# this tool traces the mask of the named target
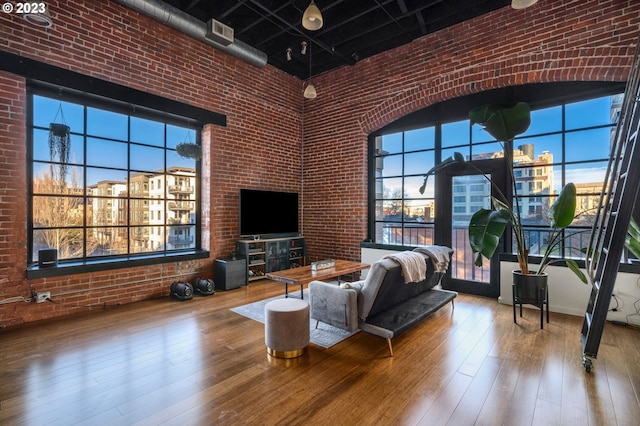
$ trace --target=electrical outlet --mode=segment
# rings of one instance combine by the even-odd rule
[[[51,293],[49,292],[38,292],[36,297],[36,301],[37,303],[41,303],[45,302],[51,297]]]

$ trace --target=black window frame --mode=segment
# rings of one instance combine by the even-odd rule
[[[518,101],[527,101],[533,110],[562,105],[564,115],[564,109],[567,104],[624,93],[625,83],[597,82],[566,82],[564,83],[551,83],[516,86],[479,93],[443,102],[406,116],[369,135],[368,210],[369,214],[367,232],[367,237],[360,247],[401,250],[413,248],[411,244],[401,245],[376,243],[376,218],[375,214],[376,194],[376,173],[375,169],[377,153],[376,149],[377,139],[383,136],[433,126],[435,127],[436,150],[435,155],[436,164],[442,161],[441,130],[442,123],[450,123],[468,118],[468,110],[484,104],[512,104]],[[438,237],[441,232],[438,228],[438,217],[436,216],[433,226],[434,244],[442,244]],[[639,269],[633,265],[620,264],[627,269]],[[563,134],[574,130],[567,131],[563,123]],[[436,183],[435,191],[438,192],[437,180],[433,179]],[[563,170],[566,163],[562,157]],[[509,255],[501,255],[501,258]]]
[[[163,263],[205,258],[209,258],[209,252],[202,249],[201,190],[201,161],[195,161],[195,223],[194,248],[167,250],[159,252],[129,253],[125,255],[114,255],[95,257],[83,257],[59,261],[55,267],[41,267],[32,259],[33,245],[33,169],[34,162],[33,149],[33,96],[42,96],[80,104],[87,108],[95,108],[127,115],[129,120],[133,117],[160,122],[193,130],[195,134],[195,143],[201,144],[202,123],[191,117],[176,114],[101,96],[77,91],[72,88],[56,86],[38,81],[29,81],[27,85],[27,140],[27,227],[27,278],[34,278],[64,275]],[[86,193],[87,183],[83,182],[85,190],[84,198],[89,197]],[[86,222],[83,227],[85,231],[84,238],[86,242]]]

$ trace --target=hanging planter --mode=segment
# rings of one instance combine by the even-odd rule
[[[202,156],[202,148],[199,144],[192,142],[190,130],[186,132],[185,138],[182,142],[176,145],[176,150],[179,155],[185,158],[191,158],[196,160],[200,160]]]
[[[202,156],[202,151],[201,146],[195,143],[189,142],[183,142],[176,145],[176,150],[179,155],[185,158],[191,158],[196,160],[200,160]]]
[[[50,140],[52,136],[54,137],[65,138],[69,138],[70,134],[70,127],[64,124],[60,123],[50,123],[49,129],[50,135]]]
[[[60,176],[57,177],[62,181],[66,180],[67,165],[69,161],[71,146],[70,127],[66,124],[62,110],[62,103],[60,103],[59,109],[54,118],[54,122],[51,122],[49,126],[49,131],[48,142],[50,153],[50,160],[60,162],[59,168]],[[59,115],[61,122],[56,122],[58,119]]]

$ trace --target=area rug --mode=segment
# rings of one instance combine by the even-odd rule
[[[351,332],[343,330],[321,322],[316,329],[316,320],[310,318],[310,342],[323,348],[328,348],[346,339],[359,331]],[[264,308],[267,303],[273,300],[284,298],[284,294],[252,303],[231,308],[232,311],[249,318],[260,322],[264,324]],[[308,289],[303,292],[305,301],[309,298]],[[291,294],[290,297],[296,297]]]

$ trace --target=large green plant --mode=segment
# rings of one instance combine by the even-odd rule
[[[536,273],[542,275],[548,265],[559,260],[551,257],[564,239],[562,231],[574,221],[576,206],[576,187],[572,182],[565,185],[551,207],[550,214],[550,224],[551,232],[549,241],[543,252],[541,261],[536,272],[529,271],[529,244],[523,227],[520,211],[520,203],[513,166],[512,143],[516,136],[525,132],[530,124],[530,106],[522,102],[510,107],[488,105],[470,111],[469,115],[471,124],[479,124],[493,137],[503,145],[505,167],[510,172],[513,194],[513,203],[505,196],[489,177],[471,163],[466,163],[486,178],[495,190],[492,200],[493,210],[481,209],[474,213],[470,221],[468,230],[471,249],[476,254],[475,265],[481,266],[483,257],[488,259],[493,256],[499,245],[500,239],[510,223],[515,238],[518,262],[522,274]],[[419,192],[424,193],[428,177],[453,164],[465,162],[464,156],[456,152],[453,157],[442,162],[428,171]],[[573,259],[564,259],[569,268],[575,273],[582,282],[587,283],[587,278]]]
[[[625,247],[638,259],[640,259],[640,226],[632,216],[629,226],[625,242]]]

